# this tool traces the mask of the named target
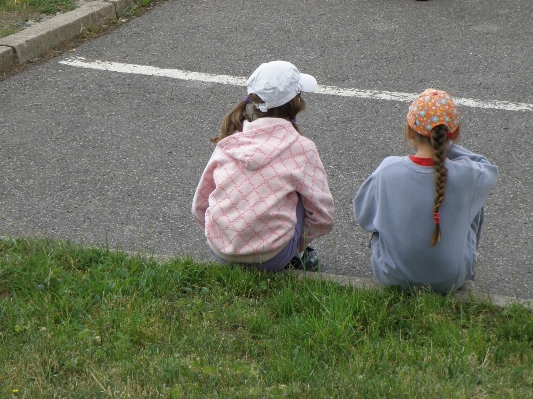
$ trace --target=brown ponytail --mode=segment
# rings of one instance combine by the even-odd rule
[[[434,233],[431,242],[431,246],[436,245],[440,240],[441,236],[439,212],[439,209],[444,198],[445,190],[445,186],[447,178],[447,168],[445,167],[446,149],[446,144],[448,128],[444,125],[438,125],[431,130],[431,143],[433,147],[433,160],[435,172],[435,181],[436,191],[434,203],[434,217],[436,225]]]
[[[221,125],[221,131],[219,135],[215,137],[210,139],[211,143],[216,144],[221,140],[233,134],[237,131],[241,132],[243,127],[243,123],[245,119],[250,121],[250,117],[246,114],[246,106],[247,104],[243,101],[238,102],[233,108],[224,118]]]
[[[221,133],[217,136],[211,139],[211,143],[216,144],[221,140],[233,134],[237,131],[242,132],[244,119],[250,121],[257,118],[266,117],[282,118],[290,121],[294,121],[297,114],[305,109],[305,101],[298,95],[287,103],[277,107],[269,109],[264,113],[260,111],[254,106],[252,109],[253,115],[249,115],[246,110],[247,103],[243,101],[239,102],[224,118],[221,125]],[[263,101],[260,97],[253,93],[249,93],[247,97],[251,103],[261,104]],[[293,126],[299,134],[300,132],[295,122],[292,122]]]

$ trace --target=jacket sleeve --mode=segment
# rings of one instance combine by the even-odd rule
[[[307,161],[303,169],[303,179],[298,183],[297,191],[301,196],[303,205],[305,209],[304,228],[299,245],[299,252],[303,251],[308,244],[316,238],[324,235],[331,231],[333,226],[334,208],[334,202],[328,184],[325,170],[315,146],[307,152]]]
[[[202,175],[194,196],[192,206],[192,214],[197,224],[205,231],[205,214],[209,204],[209,196],[216,188],[213,176],[213,173],[216,167],[216,161],[213,160],[214,154],[213,154],[206,167]]]
[[[358,224],[365,230],[371,232],[376,231],[374,224],[377,211],[377,207],[376,180],[376,172],[374,172],[359,188],[352,202],[352,208],[354,217]]]
[[[490,192],[497,182],[498,168],[490,163],[484,156],[473,153],[458,145],[453,145],[447,156],[451,161],[465,164],[467,166],[475,170],[477,174],[476,191],[470,209],[470,217],[473,218],[479,211],[487,199]]]

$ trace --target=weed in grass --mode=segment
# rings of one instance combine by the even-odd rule
[[[13,23],[5,24],[1,23],[3,24],[0,24],[0,37],[4,37],[15,33],[19,31],[20,29],[20,25]]]
[[[146,7],[150,4],[151,0],[137,0],[135,4],[130,5],[122,14],[122,18],[130,18],[134,16],[135,16],[142,7]]]
[[[31,8],[40,13],[51,14],[59,12],[65,10],[72,10],[76,8],[76,4],[70,0],[27,0],[28,7]]]
[[[122,17],[123,18],[128,18],[133,17],[138,10],[138,5],[134,4],[132,5],[131,5],[123,12]]]
[[[63,241],[24,239],[0,239],[0,397],[11,397],[13,388],[19,390],[18,397],[160,397],[188,398],[205,397],[260,398],[307,397],[396,397],[400,398],[527,397],[533,388],[532,313],[518,306],[502,309],[481,302],[459,303],[453,299],[425,291],[408,294],[394,290],[360,290],[324,281],[299,280],[294,276],[197,263],[190,259],[174,259],[164,262],[149,256],[130,256],[121,252],[82,246]]]

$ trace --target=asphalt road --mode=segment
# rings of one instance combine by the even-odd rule
[[[78,68],[58,63],[73,56],[70,52],[0,82],[0,234],[62,237],[97,245],[105,244],[127,250],[210,259],[203,235],[194,223],[189,209],[197,182],[213,149],[208,139],[216,134],[222,118],[245,93],[244,87]],[[430,86],[445,90],[455,96],[483,101],[498,100],[533,104],[533,3],[529,0],[430,0],[424,3],[410,0],[340,0],[168,1],[108,34],[80,46],[74,55],[96,60],[246,77],[262,62],[279,59],[293,62],[301,71],[315,76],[320,84],[350,89],[418,93]],[[371,278],[367,233],[354,225],[349,204],[359,186],[387,155],[404,155],[403,129],[408,102],[310,94],[305,96],[309,108],[298,120],[303,133],[315,141],[325,165],[336,204],[335,231],[315,243],[326,272]],[[462,145],[489,158],[500,170],[499,180],[487,203],[476,290],[525,298],[533,298],[533,228],[532,112],[462,107]]]

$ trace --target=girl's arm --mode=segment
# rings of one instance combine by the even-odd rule
[[[359,188],[352,202],[352,207],[354,218],[363,229],[370,232],[374,232],[377,231],[374,223],[378,210],[378,202],[379,192],[378,188],[381,181],[381,171],[386,168],[391,167],[395,168],[402,163],[403,157],[393,156],[389,156],[382,161],[378,167],[364,183]]]
[[[373,223],[377,212],[377,200],[375,190],[375,173],[373,173],[359,188],[352,202],[352,208],[354,217],[358,224],[365,230],[371,232],[376,231]]]
[[[458,145],[453,145],[450,150],[447,157],[454,162],[462,164],[478,171],[479,175],[478,184],[478,189],[487,190],[487,195],[496,183],[498,172],[497,166],[491,164],[484,156],[473,153]]]
[[[447,159],[454,160],[463,156],[469,159],[473,162],[491,165],[489,161],[483,156],[478,154],[473,153],[462,147],[456,144],[452,144],[450,150],[447,155]]]
[[[454,162],[460,163],[476,171],[477,177],[475,195],[472,202],[470,210],[471,215],[470,216],[472,219],[479,211],[487,199],[490,192],[497,182],[498,168],[490,163],[484,156],[473,153],[458,145],[453,145],[448,154],[448,159]]]
[[[308,151],[307,156],[307,162],[304,167],[302,180],[299,185],[297,190],[300,194],[302,199],[302,203],[305,209],[304,227],[299,246],[299,252],[303,251],[308,244],[316,238],[324,235],[331,231],[333,225],[334,207],[334,202],[327,181],[326,173],[317,151],[313,144],[313,148]]]
[[[205,231],[205,214],[209,204],[209,197],[216,187],[213,176],[216,164],[211,158],[206,167],[202,175],[194,196],[192,206],[192,210],[193,216],[197,224]]]

